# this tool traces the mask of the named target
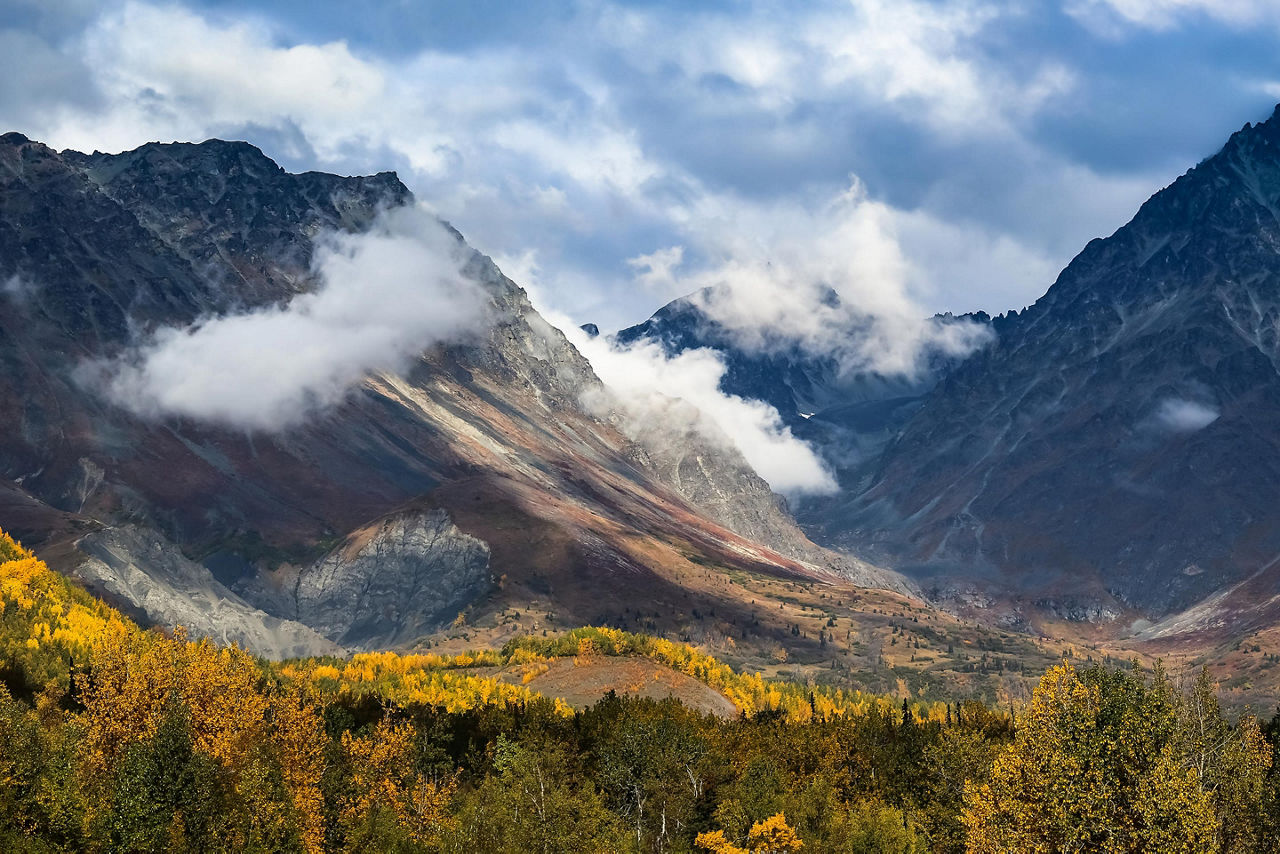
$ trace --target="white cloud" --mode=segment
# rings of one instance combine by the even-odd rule
[[[559,327],[590,363],[607,390],[602,398],[590,397],[582,403],[604,415],[613,410],[624,418],[624,429],[633,436],[660,434],[667,430],[675,440],[686,431],[693,431],[714,447],[732,446],[776,493],[795,496],[833,493],[838,489],[834,476],[814,450],[790,431],[772,405],[723,393],[719,387],[725,368],[721,355],[710,349],[697,349],[670,358],[653,342],[639,342],[629,347],[617,347],[605,336],[591,337],[567,317],[547,306],[535,256],[525,255],[500,264],[506,273],[524,284],[531,301],[550,322]]]
[[[874,102],[898,106],[906,118],[947,131],[987,135],[1006,126],[1007,119],[1036,109],[1047,99],[1070,89],[1075,79],[1067,68],[1047,61],[1028,75],[1010,75],[982,58],[974,43],[994,24],[1019,13],[1009,4],[971,0],[853,0],[841,3],[815,4],[805,9],[765,2],[750,3],[728,15],[690,14],[676,27],[659,12],[647,13],[605,5],[600,10],[599,35],[631,65],[652,74],[676,69],[690,81],[717,75],[744,87],[761,107],[777,110],[805,102],[864,95]]]
[[[386,213],[367,233],[320,236],[313,267],[319,284],[314,291],[297,296],[285,306],[204,320],[190,328],[162,328],[150,340],[114,362],[85,366],[82,378],[101,385],[114,401],[147,417],[177,415],[259,430],[279,430],[341,400],[368,373],[402,370],[415,355],[440,342],[460,339],[484,324],[488,299],[480,286],[463,275],[464,247],[435,219],[417,208],[398,208]]]
[[[909,109],[925,106],[927,120],[937,127],[967,133],[989,134],[1012,116],[1033,110],[1048,98],[1071,89],[1073,74],[1059,65],[1047,63],[1025,79],[1012,78],[980,59],[970,46],[993,22],[1016,12],[1009,5],[975,2],[927,3],[905,0],[860,0],[852,4],[853,15],[821,16],[809,22],[805,35],[808,44],[823,51],[829,58],[822,79],[830,87],[852,81],[887,103],[901,103]]]
[[[1215,407],[1186,399],[1170,398],[1161,402],[1154,415],[1157,424],[1173,432],[1192,432],[1205,428],[1220,417],[1220,411]]]
[[[1237,28],[1263,23],[1280,23],[1280,10],[1272,0],[1070,0],[1066,6],[1066,11],[1087,26],[1102,34],[1116,36],[1121,35],[1125,26],[1159,31],[1172,29],[1198,17],[1208,18]]]
[[[567,331],[574,344],[586,356],[613,396],[607,403],[621,406],[622,414],[637,427],[653,431],[653,425],[660,425],[676,434],[690,428],[714,445],[723,445],[727,439],[774,491],[787,495],[832,493],[837,489],[835,479],[811,447],[794,436],[774,408],[762,402],[725,394],[718,387],[726,367],[718,353],[705,349],[691,350],[674,357],[667,357],[658,345],[646,341],[627,348],[614,347],[603,336],[592,339],[571,326]],[[672,405],[673,400],[683,400],[694,408],[684,409]]]
[[[916,375],[930,352],[964,353],[986,340],[986,330],[966,324],[943,327],[931,322],[916,296],[927,289],[920,270],[904,255],[897,231],[904,214],[868,197],[858,181],[822,206],[758,205],[742,198],[708,195],[687,215],[687,228],[706,262],[685,270],[679,246],[631,259],[642,285],[683,293],[694,293],[703,311],[735,334],[740,346],[753,350],[798,344],[811,352],[835,356],[848,372],[869,370],[893,375]],[[832,290],[840,297],[834,305],[828,297]]]
[[[31,279],[20,274],[14,273],[0,281],[0,293],[17,302],[24,301],[36,292],[36,285]]]
[[[627,259],[626,263],[635,271],[635,280],[646,289],[668,299],[684,295],[676,275],[676,268],[680,267],[684,259],[684,249],[681,245],[655,249],[652,253],[643,254]]]
[[[280,127],[293,122],[321,153],[333,155],[344,138],[359,133],[363,118],[381,106],[388,91],[385,73],[373,63],[355,57],[344,42],[277,47],[268,24],[252,19],[218,24],[182,7],[129,2],[100,16],[88,29],[77,51],[93,71],[106,110],[59,110],[50,118],[48,127],[37,129],[52,145],[87,150],[122,150],[149,141],[202,139],[215,127],[243,124]],[[345,122],[351,123],[343,135],[324,132]]]

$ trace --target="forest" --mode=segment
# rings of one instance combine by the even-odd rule
[[[0,534],[0,848],[17,851],[720,852],[1266,852],[1280,850],[1280,717],[1224,713],[1207,670],[1184,681],[1155,668],[1058,665],[1046,671],[1028,704],[1010,711],[963,698],[924,704],[744,675],[685,645],[601,627],[515,641],[504,648],[451,657],[387,653],[280,663],[262,661],[239,649],[138,626],[62,576],[10,538]],[[735,703],[736,717],[703,715],[677,702],[609,695],[585,710],[483,674],[484,666],[515,665],[534,673],[554,657],[641,655],[709,683]]]

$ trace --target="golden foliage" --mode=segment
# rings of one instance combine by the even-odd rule
[[[123,618],[115,611],[46,567],[43,563],[0,530],[0,604],[0,653],[8,660],[21,664],[24,671],[38,683],[56,681],[64,691],[70,687],[68,663],[83,662],[103,636],[123,628]]]
[[[342,747],[352,771],[353,794],[342,804],[341,819],[351,829],[375,816],[379,809],[391,810],[400,826],[404,827],[413,841],[422,844],[432,844],[451,824],[448,808],[454,787],[453,780],[438,781],[429,779],[414,767],[413,730],[407,723],[390,723],[383,719],[368,736],[356,738],[346,731],[342,737]]]
[[[94,652],[92,674],[81,679],[86,725],[86,744],[93,762],[105,767],[130,744],[151,737],[171,703],[180,703],[188,713],[194,748],[228,766],[236,768],[265,735],[267,699],[258,689],[260,675],[255,661],[237,647],[219,648],[209,640],[187,641],[181,631],[173,641],[156,634],[118,626],[103,636]]]
[[[345,664],[328,660],[306,660],[278,666],[277,672],[287,680],[307,685],[322,694],[355,695],[366,694],[404,705],[415,704],[440,706],[454,713],[491,705],[526,704],[541,696],[526,688],[508,684],[497,679],[452,672],[456,668],[472,666],[483,662],[482,658],[466,654],[450,658],[433,655],[400,655],[390,652],[354,654]]]
[[[1105,715],[1099,687],[1084,683],[1068,663],[1050,669],[1040,681],[1013,743],[995,759],[990,784],[967,784],[962,820],[968,831],[967,850],[983,854],[1014,851],[1043,852],[1101,850],[1120,852],[1208,852],[1214,850],[1215,812],[1193,769],[1183,769],[1167,746],[1151,764],[1146,764],[1150,745],[1141,741],[1159,721],[1153,719],[1111,720]]]
[[[733,844],[726,839],[723,830],[699,833],[696,838],[695,843],[698,847],[703,848],[715,854],[747,854],[747,850]]]
[[[746,848],[739,847],[726,839],[723,831],[719,830],[710,832],[701,833],[696,837],[695,844],[715,854],[782,854],[798,850],[804,846],[794,831],[786,822],[784,814],[778,813],[753,825],[748,834]]]
[[[309,854],[324,851],[324,803],[319,784],[325,768],[324,748],[326,737],[321,719],[315,705],[299,690],[276,694],[271,705],[272,737],[278,749],[285,785],[297,813],[302,847]]]

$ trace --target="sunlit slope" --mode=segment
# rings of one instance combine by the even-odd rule
[[[214,675],[243,674],[242,690],[292,692],[321,697],[371,697],[404,705],[430,705],[456,712],[488,705],[526,704],[540,698],[537,681],[565,659],[590,670],[597,683],[592,693],[627,692],[628,661],[638,658],[694,679],[729,701],[719,709],[749,715],[774,711],[796,721],[895,708],[896,699],[819,685],[809,686],[739,673],[728,665],[685,644],[608,628],[583,628],[548,638],[520,637],[498,649],[449,655],[382,652],[358,654],[349,658],[315,658],[277,664],[259,660],[235,648],[144,629],[56,573],[6,535],[0,534],[0,605],[0,646],[4,678],[13,693],[64,695],[92,685],[99,691],[103,673],[114,672],[127,682],[135,665],[141,665],[151,681],[145,689],[117,685],[119,692],[142,692],[132,697],[134,717],[144,722],[162,709],[169,692],[204,692]],[[944,715],[943,705],[915,703],[914,712],[921,718]],[[557,696],[548,697],[558,714],[572,714],[572,707]],[[571,688],[581,703],[596,699]],[[610,670],[617,670],[617,685],[610,682]],[[548,687],[567,680],[547,680]]]

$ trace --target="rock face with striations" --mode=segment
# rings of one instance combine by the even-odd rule
[[[490,587],[489,550],[485,543],[460,531],[442,509],[424,513],[401,513],[352,534],[346,543],[300,574],[292,597],[297,619],[347,647],[377,648],[414,640],[446,625],[467,605]]]
[[[705,436],[713,427],[703,422],[696,429],[691,425],[701,417],[692,406],[681,400],[671,400],[669,417],[652,416],[638,423],[630,418],[621,427],[636,443],[632,453],[641,467],[655,472],[664,483],[719,523],[751,540],[768,543],[778,552],[799,561],[822,568],[862,586],[893,590],[910,595],[918,595],[918,588],[904,577],[847,554],[817,547],[791,520],[785,499],[773,493],[767,483],[738,455],[724,452],[732,443],[727,436],[713,444]]]
[[[92,533],[76,543],[86,558],[77,569],[76,576],[101,595],[139,613],[148,623],[183,627],[191,636],[212,638],[224,644],[235,643],[262,656],[277,658],[338,654],[342,649],[303,623],[272,616],[254,607],[211,577],[208,569],[187,559],[179,550],[151,531],[128,525]]]

